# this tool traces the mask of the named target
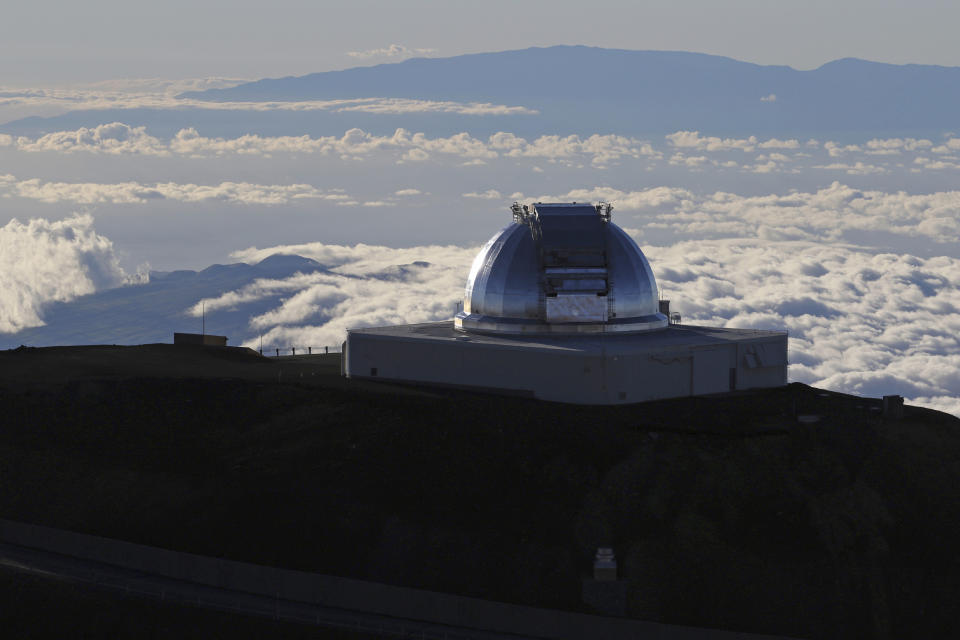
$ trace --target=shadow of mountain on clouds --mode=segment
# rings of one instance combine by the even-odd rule
[[[52,303],[44,312],[45,325],[10,334],[0,334],[0,348],[11,348],[21,344],[38,346],[62,344],[130,344],[171,342],[173,332],[200,332],[201,319],[187,313],[199,300],[216,297],[241,288],[259,279],[282,280],[300,273],[330,272],[327,267],[314,260],[294,255],[274,254],[255,264],[238,263],[213,265],[201,271],[183,270],[165,272],[151,271],[149,282],[108,289],[76,298],[72,301]],[[220,309],[208,317],[207,333],[231,336],[233,345],[250,334],[249,319],[276,307],[282,295],[275,294],[244,303],[242,308]]]

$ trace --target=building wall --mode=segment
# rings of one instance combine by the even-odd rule
[[[531,396],[546,400],[584,404],[617,404],[725,392],[737,389],[780,386],[786,384],[786,338],[778,336],[763,339],[632,353],[607,346],[604,354],[557,348],[520,348],[471,340],[468,335],[456,340],[437,340],[351,331],[348,336],[343,368],[347,376],[464,387]]]
[[[786,335],[772,337],[761,342],[745,342],[737,344],[737,389],[744,389],[787,385],[788,341]]]
[[[731,387],[730,383],[731,379],[730,369],[736,366],[736,344],[695,350],[693,354],[694,363],[693,374],[692,395],[702,395],[730,391]]]
[[[606,404],[638,402],[662,398],[691,395],[692,359],[689,353],[684,350],[649,354],[608,354],[606,358],[605,393],[595,402]],[[543,398],[563,401],[562,397],[556,398]]]

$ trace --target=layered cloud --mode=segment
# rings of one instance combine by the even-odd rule
[[[512,165],[525,161],[535,171],[541,168],[531,162],[544,161],[562,166],[604,169],[616,166],[646,170],[668,166],[695,172],[711,171],[762,174],[797,174],[808,171],[860,176],[897,173],[947,172],[960,170],[960,139],[949,137],[938,143],[924,139],[904,138],[872,139],[860,144],[842,144],[832,141],[786,139],[728,138],[701,135],[698,131],[676,131],[659,142],[612,134],[576,135],[545,135],[528,139],[503,130],[483,138],[466,132],[436,137],[398,127],[391,135],[377,135],[355,127],[338,136],[266,136],[251,134],[230,138],[205,136],[193,128],[184,128],[168,139],[151,135],[146,128],[116,122],[92,127],[53,132],[37,137],[0,135],[0,146],[24,152],[90,153],[204,157],[235,155],[311,154],[338,157],[352,161],[370,158],[398,162],[423,162],[435,158],[445,162],[456,156],[465,165],[486,164],[495,161]],[[508,115],[536,113],[523,107],[393,99],[327,101],[322,108],[375,113],[453,113],[479,115]],[[302,103],[289,103],[282,108],[308,108]]]
[[[493,189],[489,189],[482,192],[469,192],[462,194],[463,197],[468,198],[480,199],[497,200],[503,199],[505,197],[497,190]]]
[[[35,138],[6,136],[5,144],[25,152],[85,152],[117,154],[212,156],[233,155],[267,155],[285,153],[331,155],[349,158],[376,156],[407,160],[425,160],[433,155],[454,156],[464,159],[527,158],[556,160],[587,161],[597,167],[626,159],[655,158],[661,156],[648,142],[616,135],[568,136],[543,136],[530,140],[509,133],[499,132],[485,139],[465,133],[433,138],[401,128],[387,136],[379,136],[357,128],[350,129],[341,136],[270,136],[247,135],[234,138],[204,137],[192,128],[181,130],[169,140],[162,140],[147,133],[146,127],[132,127],[120,122],[89,128],[56,132]]]
[[[155,137],[148,135],[145,127],[132,127],[122,123],[115,122],[90,128],[83,127],[76,130],[55,132],[35,138],[6,136],[9,146],[15,146],[18,150],[29,152],[55,151],[68,153],[78,151],[98,152],[112,154],[128,154],[169,155],[168,146]]]
[[[140,276],[130,276],[121,268],[110,240],[94,231],[92,218],[87,214],[53,222],[37,218],[24,223],[14,219],[0,229],[0,332],[8,333],[43,324],[43,310],[50,302],[69,301],[79,296],[137,280]]]
[[[224,182],[214,185],[203,185],[166,182],[149,185],[136,182],[110,183],[81,183],[49,182],[38,179],[20,180],[11,175],[0,175],[0,197],[6,198],[15,197],[30,199],[48,203],[64,202],[82,204],[110,203],[115,204],[140,204],[158,200],[169,200],[185,202],[215,201],[240,204],[277,205],[306,199],[327,201],[342,206],[352,206],[362,204],[340,190],[323,190],[307,184],[269,185],[241,182]]]
[[[679,149],[691,149],[714,152],[721,151],[738,151],[749,152],[759,149],[799,149],[802,145],[797,139],[782,140],[773,138],[760,142],[754,135],[747,138],[722,138],[710,136],[701,136],[698,131],[678,131],[666,136],[666,140],[670,145]],[[815,146],[811,144],[805,146]]]
[[[431,48],[411,48],[404,45],[396,44],[391,44],[385,47],[359,51],[353,51],[347,52],[348,56],[359,59],[382,58],[405,58],[415,56],[427,56],[436,54],[438,50]]]
[[[960,241],[960,191],[914,194],[861,190],[834,181],[831,186],[812,192],[747,196],[723,192],[700,195],[684,188],[660,187],[637,191],[628,191],[605,187],[572,190],[565,193],[545,195],[533,199],[543,201],[586,201],[605,200],[613,203],[618,211],[634,213],[645,229],[668,231],[679,237],[757,237],[768,240],[797,239],[839,241],[851,232],[882,232],[909,237],[923,237],[937,243],[954,243]]]
[[[593,165],[600,166],[626,158],[638,159],[662,157],[662,153],[654,149],[650,143],[643,140],[616,135],[604,135],[594,134],[585,138],[575,135],[564,136],[552,135],[542,136],[530,142],[523,138],[507,132],[498,132],[488,138],[487,145],[491,152],[499,153],[507,157],[543,158],[552,160],[573,158],[579,156],[589,156]]]
[[[839,172],[851,175],[881,174],[904,170],[907,165],[910,171],[954,169],[960,168],[956,155],[960,150],[960,139],[949,137],[939,144],[927,139],[903,138],[871,139],[861,144],[842,143],[830,140],[826,141],[770,138],[762,141],[755,136],[743,138],[722,138],[684,130],[665,136],[668,147],[674,150],[669,156],[671,165],[682,166],[696,170],[711,167],[754,173],[798,173],[802,168]],[[922,154],[933,154],[933,159]]]
[[[399,98],[376,98],[372,99],[357,99],[351,104],[340,105],[332,110],[342,112],[361,112],[382,114],[443,113],[466,115],[488,116],[493,115],[535,115],[540,113],[536,110],[522,106],[512,106],[490,103],[464,103],[449,101],[420,100]],[[310,103],[286,103],[306,105]],[[305,106],[296,110],[306,110]]]
[[[887,234],[886,244],[905,238],[923,238],[939,246],[960,242],[960,190],[923,194],[893,193],[858,189],[836,182],[828,187],[810,192],[746,196],[723,192],[702,195],[679,187],[658,187],[634,192],[608,187],[585,188],[527,198],[523,193],[505,193],[490,187],[462,193],[466,200],[609,201],[625,216],[625,224],[642,228],[649,237],[688,238],[756,237],[766,240],[794,240],[849,241],[858,234]],[[142,204],[163,200],[189,203],[210,202],[244,205],[280,205],[306,201],[320,201],[339,206],[390,207],[421,192],[417,189],[400,189],[393,195],[365,200],[338,189],[322,189],[309,184],[265,184],[227,181],[209,185],[167,182],[149,184],[137,182],[103,183],[52,182],[0,174],[0,198],[22,198],[48,203],[94,204]],[[355,146],[365,144],[362,138]]]
[[[172,91],[142,92],[95,88],[75,89],[0,89],[0,109],[56,109],[61,111],[121,109],[193,109],[243,111],[324,111],[337,112],[364,111],[387,114],[430,113],[447,113],[469,115],[535,115],[538,111],[523,106],[381,97],[328,100],[272,101],[209,101],[180,97]]]

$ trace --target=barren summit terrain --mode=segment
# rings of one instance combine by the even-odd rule
[[[911,406],[900,419],[883,418],[879,402],[794,384],[780,389],[614,407],[578,407],[501,397],[349,381],[339,377],[339,356],[268,359],[242,348],[137,347],[61,347],[0,351],[0,517],[209,555],[539,606],[582,611],[581,584],[597,546],[614,546],[628,591],[628,616],[679,624],[810,637],[949,637],[960,613],[960,563],[955,552],[960,533],[960,419]]]

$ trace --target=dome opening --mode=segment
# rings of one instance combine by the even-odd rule
[[[611,221],[611,204],[535,203],[531,205],[512,205],[513,221],[489,240],[474,260],[466,285],[463,308],[455,317],[455,328],[464,331],[517,334],[571,334],[648,331],[666,328],[669,319],[659,311],[657,286],[648,262],[636,243],[618,226]]]

